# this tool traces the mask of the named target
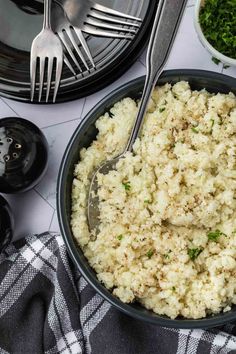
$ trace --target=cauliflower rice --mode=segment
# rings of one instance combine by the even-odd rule
[[[192,91],[187,82],[179,82],[174,85],[167,84],[155,89],[144,123],[141,136],[135,141],[133,153],[128,152],[119,162],[116,170],[106,175],[99,174],[100,230],[96,240],[92,240],[87,224],[86,213],[87,196],[91,174],[100,163],[119,154],[125,148],[138,107],[136,102],[128,97],[115,104],[112,109],[97,120],[96,125],[99,132],[96,139],[89,148],[81,150],[79,163],[75,167],[75,175],[72,191],[72,212],[71,223],[74,236],[97,275],[98,279],[116,296],[126,303],[137,301],[147,308],[161,315],[166,315],[173,319],[179,316],[196,319],[231,309],[231,305],[236,303],[236,99],[234,94],[211,94],[206,91]]]

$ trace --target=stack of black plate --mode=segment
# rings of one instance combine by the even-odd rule
[[[62,102],[85,96],[97,91],[110,83],[127,70],[130,65],[134,62],[145,46],[157,2],[150,0],[99,0],[100,3],[128,14],[139,17],[143,20],[142,25],[140,29],[132,41],[114,39],[88,36],[87,41],[96,65],[97,69],[78,75],[76,79],[70,71],[66,68],[64,69],[60,88],[56,102]],[[0,95],[22,101],[29,102],[30,94],[30,84],[29,69],[30,49],[32,41],[42,28],[43,0],[0,0]]]

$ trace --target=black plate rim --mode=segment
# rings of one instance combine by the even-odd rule
[[[104,88],[113,82],[126,72],[142,53],[144,50],[151,30],[152,24],[155,14],[155,10],[157,6],[157,2],[150,1],[146,14],[139,32],[126,48],[113,60],[112,65],[110,64],[102,68],[98,75],[96,73],[83,82],[79,80],[76,86],[69,85],[69,87],[63,87],[61,93],[59,89],[56,104],[67,102],[86,97]],[[36,101],[32,103],[30,100],[30,90],[28,95],[23,91],[27,84],[22,82],[22,86],[17,86],[19,82],[9,84],[7,79],[0,77],[0,97],[11,99],[13,100],[30,104],[53,104],[50,102],[38,102]],[[10,86],[16,86],[18,91],[17,94],[8,90]],[[71,73],[71,79],[73,76]]]
[[[200,328],[209,328],[219,326],[236,320],[236,305],[231,311],[206,318],[194,320],[192,319],[177,319],[173,320],[167,317],[157,315],[152,312],[142,308],[142,311],[130,305],[123,303],[109,292],[96,278],[95,274],[90,267],[82,252],[75,244],[71,230],[69,221],[66,216],[67,206],[65,202],[66,198],[66,186],[68,173],[67,172],[71,162],[72,158],[75,154],[76,143],[81,132],[86,130],[91,123],[91,117],[96,120],[101,113],[107,111],[112,105],[123,97],[127,96],[130,91],[140,91],[144,83],[144,77],[139,77],[117,88],[100,101],[85,117],[76,129],[67,146],[60,166],[57,184],[57,212],[61,233],[69,254],[74,263],[88,283],[106,300],[116,308],[127,315],[139,320],[147,322],[154,325],[163,326],[170,328],[181,328],[185,329]],[[236,93],[236,79],[225,75],[209,71],[189,69],[181,69],[179,70],[173,70],[165,71],[162,75],[159,84],[169,82],[188,78],[194,80],[200,79],[207,82],[211,81],[220,88],[219,91],[226,92],[230,87],[232,92]]]

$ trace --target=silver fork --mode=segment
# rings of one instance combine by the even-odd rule
[[[71,24],[76,26],[84,32],[93,35],[115,38],[123,39],[133,39],[133,38],[140,26],[142,21],[141,19],[115,10],[105,6],[101,5],[90,0],[57,0],[62,4],[65,11]]]
[[[56,68],[54,90],[53,98],[53,102],[55,102],[60,82],[63,64],[63,50],[62,45],[59,39],[53,32],[51,28],[51,0],[44,0],[44,19],[43,28],[41,32],[36,36],[32,43],[31,50],[30,68],[31,88],[31,101],[33,101],[34,97],[36,77],[37,67],[39,61],[39,96],[38,101],[41,102],[43,87],[45,72],[45,65],[47,61],[47,79],[46,100],[47,103],[48,101],[51,85],[53,66],[57,67]]]
[[[73,48],[88,71],[90,69],[87,63],[85,55],[93,68],[95,65],[89,48],[80,29],[70,23],[64,10],[60,3],[56,0],[53,7],[52,16],[52,27],[54,31],[59,37],[65,48],[70,57],[81,73],[83,71],[73,51]],[[66,54],[64,52],[64,62],[69,68],[73,73],[72,68]],[[83,49],[84,53],[80,50],[79,43]]]

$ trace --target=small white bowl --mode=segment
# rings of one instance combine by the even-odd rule
[[[201,7],[204,5],[204,0],[196,0],[195,6],[194,21],[194,26],[200,41],[205,48],[212,54],[212,56],[220,60],[222,63],[227,64],[231,66],[236,66],[236,59],[234,59],[224,55],[214,48],[206,39],[199,22],[199,15]]]

